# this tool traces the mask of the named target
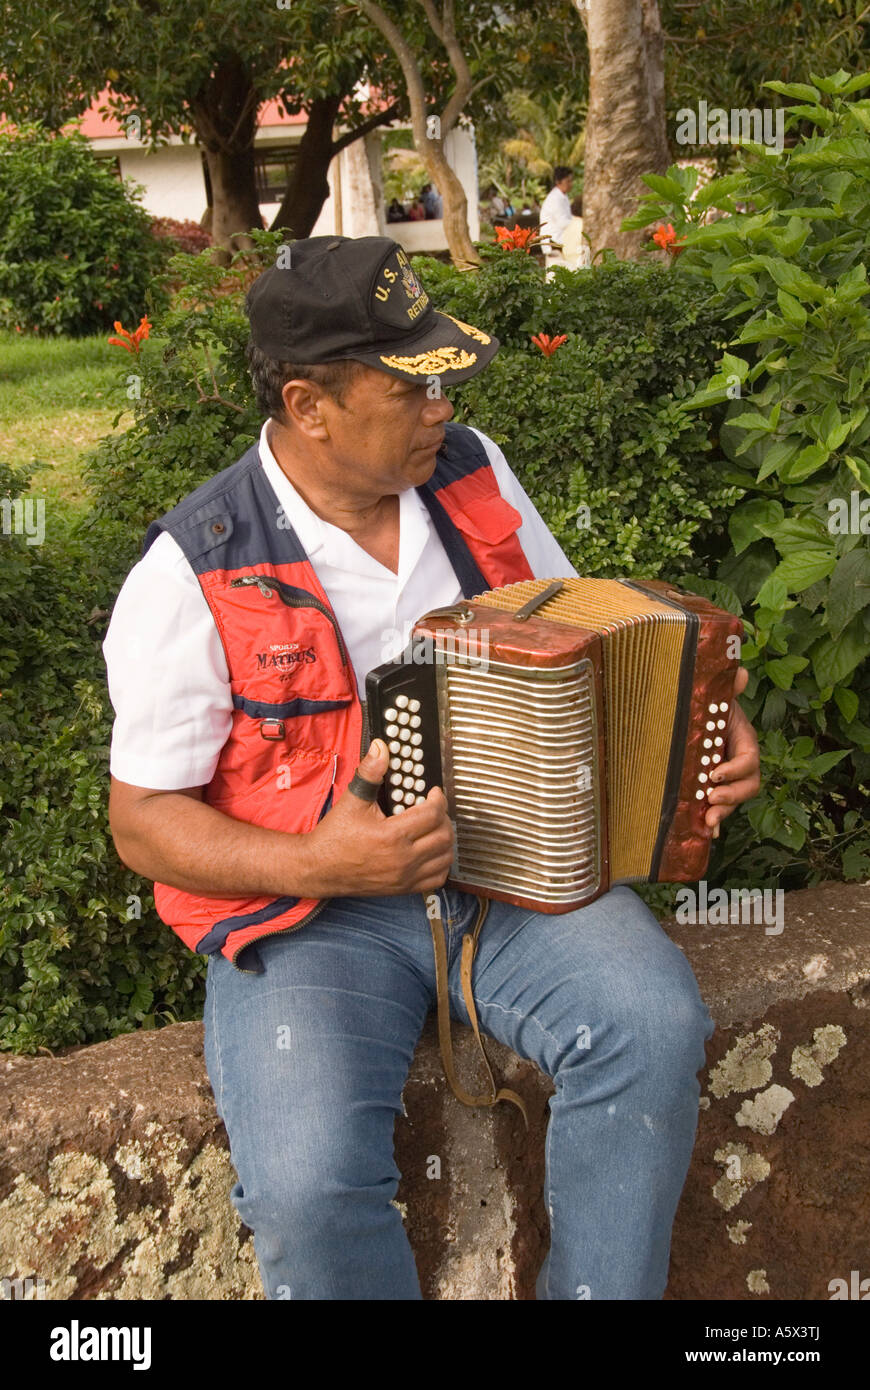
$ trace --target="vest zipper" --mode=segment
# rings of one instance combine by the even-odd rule
[[[272,592],[277,592],[283,603],[291,608],[314,608],[322,613],[332,623],[344,666],[350,665],[343,638],[334,615],[329,608],[314,595],[306,593],[304,600],[294,594],[289,586],[273,576],[255,574],[236,578],[230,581],[230,587],[247,587],[256,585],[263,596],[270,597]]]

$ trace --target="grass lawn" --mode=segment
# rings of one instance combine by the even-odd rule
[[[43,464],[30,481],[29,495],[46,498],[47,523],[50,528],[52,512],[69,522],[87,511],[89,498],[81,477],[81,461],[100,438],[112,431],[114,418],[121,409],[127,411],[126,376],[136,369],[132,358],[120,348],[108,345],[105,335],[80,339],[26,337],[9,331],[0,333],[0,457],[15,467]],[[123,430],[131,420],[127,413],[116,428]]]

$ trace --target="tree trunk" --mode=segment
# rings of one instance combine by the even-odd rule
[[[586,131],[583,201],[584,230],[591,240],[593,253],[608,246],[622,257],[638,259],[644,239],[643,231],[619,232],[621,221],[636,211],[639,197],[649,191],[640,179],[645,173],[663,173],[670,163],[665,117],[663,54],[663,39],[657,0],[596,0],[582,4],[575,0],[586,25],[590,58],[589,102]]]
[[[453,264],[461,271],[480,266],[480,258],[474,247],[469,231],[467,199],[462,183],[446,159],[441,140],[426,139],[421,150],[426,162],[428,172],[443,200],[443,217],[444,231]]]
[[[262,228],[254,166],[254,143],[258,102],[246,66],[238,55],[233,54],[221,62],[190,104],[192,122],[205,155],[211,184],[213,212],[211,230],[215,246],[223,249],[228,260],[230,251],[249,247],[253,244],[247,233],[253,227]]]
[[[271,225],[272,230],[288,228],[294,238],[308,238],[329,193],[327,172],[334,153],[333,140],[333,128],[344,94],[315,99],[308,110],[308,122],[300,142],[290,184],[279,209]]]

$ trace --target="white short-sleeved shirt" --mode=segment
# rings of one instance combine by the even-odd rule
[[[115,719],[111,751],[111,773],[119,781],[150,789],[173,790],[209,784],[231,728],[233,703],[223,645],[199,581],[176,541],[164,531],[132,569],[119,594],[103,646]],[[422,500],[413,488],[400,494],[400,535],[398,571],[394,574],[361,548],[347,532],[323,520],[310,509],[279,466],[269,445],[267,420],[259,440],[260,462],[331,603],[363,697],[366,672],[402,653],[415,620],[430,609],[455,603],[462,595],[458,580]],[[536,578],[569,577],[577,574],[491,439],[475,430],[484,445],[502,494],[523,516],[517,535]]]

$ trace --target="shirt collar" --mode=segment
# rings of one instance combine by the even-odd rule
[[[262,427],[259,442],[259,455],[266,476],[277,496],[283,511],[295,531],[309,559],[318,560],[333,568],[382,579],[391,572],[360,548],[347,532],[320,518],[309,506],[281,468],[271,448],[268,437],[270,420],[265,420]],[[393,576],[400,589],[404,586],[420,558],[430,535],[429,512],[413,487],[400,493],[400,539],[398,574]]]

